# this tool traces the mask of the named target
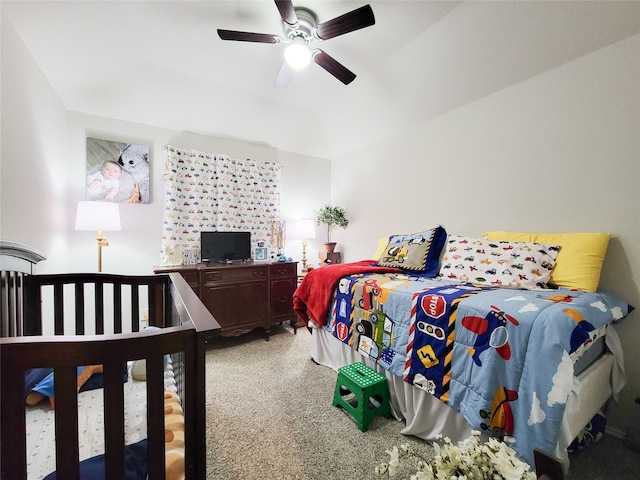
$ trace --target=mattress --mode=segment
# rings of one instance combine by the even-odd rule
[[[40,480],[56,469],[55,458],[55,414],[46,401],[32,407],[27,407],[26,415],[27,479],[32,480]],[[104,453],[104,431],[103,388],[78,393],[78,411],[79,457],[81,461]],[[130,361],[128,380],[124,385],[125,411],[125,445],[135,443],[147,437],[146,428],[146,382],[132,379],[131,371],[132,365]],[[169,358],[165,372],[165,389],[175,392],[176,388],[172,365]]]
[[[577,351],[581,354],[574,356],[574,375],[578,375],[582,372],[600,357],[601,355],[605,353],[606,347],[605,337],[606,329],[604,326],[591,333],[591,342],[589,342],[583,346],[581,350]]]

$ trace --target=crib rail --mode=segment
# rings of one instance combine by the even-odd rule
[[[97,334],[105,334],[105,319],[108,314],[113,314],[113,333],[123,333],[123,317],[125,313],[131,316],[131,331],[135,332],[140,330],[140,313],[141,297],[146,297],[149,314],[149,324],[158,327],[168,326],[164,323],[169,318],[166,314],[170,309],[168,290],[169,276],[130,276],[103,274],[57,274],[55,275],[29,275],[24,277],[24,295],[30,300],[24,303],[25,314],[22,319],[22,330],[24,335],[43,335],[43,317],[48,314],[53,316],[54,334],[59,335],[67,334],[84,335],[89,326]],[[46,287],[51,287],[53,299],[52,304],[53,311],[47,313],[43,303],[43,294]],[[64,306],[73,304],[74,331],[68,331]],[[130,302],[122,302],[125,292],[130,295]],[[109,301],[104,293],[107,286],[111,297]],[[93,306],[85,304],[87,297],[93,301]],[[65,290],[65,285],[73,286],[70,292]]]
[[[34,267],[40,261],[45,260],[44,256],[27,245],[10,241],[0,240],[0,337],[10,337],[22,335],[21,323],[17,320],[23,317],[23,285],[25,276],[33,273]]]
[[[149,478],[164,479],[164,434],[163,415],[163,358],[165,354],[194,350],[195,335],[193,326],[168,327],[163,331],[148,331],[132,334],[75,337],[62,336],[40,337],[36,343],[32,337],[0,340],[1,353],[0,381],[3,387],[0,419],[3,438],[12,438],[2,444],[2,478],[26,479],[26,459],[24,381],[27,369],[46,366],[54,368],[55,382],[56,468],[58,478],[71,479],[79,478],[79,458],[76,365],[102,364],[104,369],[105,478],[124,478],[124,389],[122,379],[123,366],[128,360],[145,359],[147,374],[147,418],[148,458],[154,460],[149,462]],[[190,393],[187,380],[186,397]],[[14,436],[8,432],[22,432]],[[190,413],[185,407],[185,416]]]
[[[16,298],[22,299],[22,306],[0,338],[0,382],[2,386],[2,401],[0,405],[0,432],[2,440],[0,455],[0,478],[26,479],[25,371],[37,367],[53,367],[55,376],[55,403],[56,439],[64,439],[56,442],[56,469],[58,478],[79,479],[76,366],[102,364],[104,369],[105,478],[124,478],[124,402],[122,367],[129,360],[145,359],[147,375],[147,419],[149,480],[165,479],[163,379],[164,356],[170,354],[179,359],[178,366],[179,387],[185,416],[185,470],[188,479],[204,479],[206,475],[205,386],[205,355],[207,342],[219,333],[220,327],[180,274],[135,277],[103,274],[62,274],[57,275],[25,275],[17,282],[7,283],[6,288]],[[144,330],[139,313],[143,298],[148,306],[149,324],[161,329]],[[42,292],[52,288],[51,311],[45,303]],[[51,318],[54,325],[52,335],[41,336]],[[130,317],[129,332],[124,331],[123,317]],[[72,323],[64,306],[71,306]],[[94,304],[88,306],[86,301],[89,296]],[[125,291],[129,297],[124,302]]]
[[[22,335],[22,324],[18,319],[23,318],[23,301],[24,281],[25,273],[17,271],[0,271],[0,337],[10,337]]]

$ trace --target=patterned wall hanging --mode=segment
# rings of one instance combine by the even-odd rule
[[[166,146],[167,157],[164,176],[165,188],[164,212],[161,256],[180,247],[183,252],[200,250],[200,231],[252,231],[252,249],[254,253],[258,242],[264,242],[263,248],[268,248],[269,255],[275,257],[281,244],[277,238],[272,239],[273,222],[281,223],[280,208],[280,164],[234,159],[227,156]]]

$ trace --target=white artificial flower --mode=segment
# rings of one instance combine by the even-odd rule
[[[435,454],[431,461],[427,461],[417,452],[413,451],[408,444],[402,444],[399,450],[396,446],[386,452],[392,459],[407,460],[412,461],[417,471],[411,476],[411,480],[484,480],[488,479],[501,480],[536,480],[535,473],[530,470],[530,466],[518,458],[516,452],[505,443],[501,442],[494,438],[490,438],[487,442],[480,443],[480,431],[473,430],[470,436],[454,445],[449,437],[437,436],[441,443],[433,443]],[[387,464],[380,464],[375,471],[384,474],[388,469]]]
[[[381,475],[385,474],[388,470],[388,464],[386,463],[382,463],[375,467],[375,471],[376,475]]]

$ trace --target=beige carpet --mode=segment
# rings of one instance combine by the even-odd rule
[[[207,464],[208,479],[292,479],[309,480],[378,478],[373,471],[375,465],[387,458],[386,450],[397,444],[409,442],[423,446],[426,453],[431,451],[427,443],[399,433],[404,424],[394,419],[375,418],[366,433],[360,431],[353,420],[342,410],[331,405],[337,375],[332,369],[314,364],[309,356],[310,334],[306,329],[299,329],[295,336],[289,327],[276,327],[269,342],[263,341],[263,334],[258,331],[239,337],[218,339],[207,353],[207,429],[208,433]]]
[[[342,410],[331,406],[337,373],[310,360],[309,353],[311,336],[306,329],[298,329],[296,336],[289,326],[274,327],[269,343],[259,330],[242,336],[217,339],[207,353],[207,479],[212,480],[294,479],[305,480],[360,480],[388,478],[376,476],[373,470],[376,464],[387,459],[386,449],[406,442],[430,455],[432,451],[427,442],[400,434],[403,423],[393,419],[376,418],[366,433],[359,431],[354,421]],[[571,467],[567,480],[607,480],[611,479],[640,480],[640,453],[624,447],[623,441],[606,435],[602,440],[583,452],[571,456]],[[412,471],[409,467],[395,479],[407,479]]]

